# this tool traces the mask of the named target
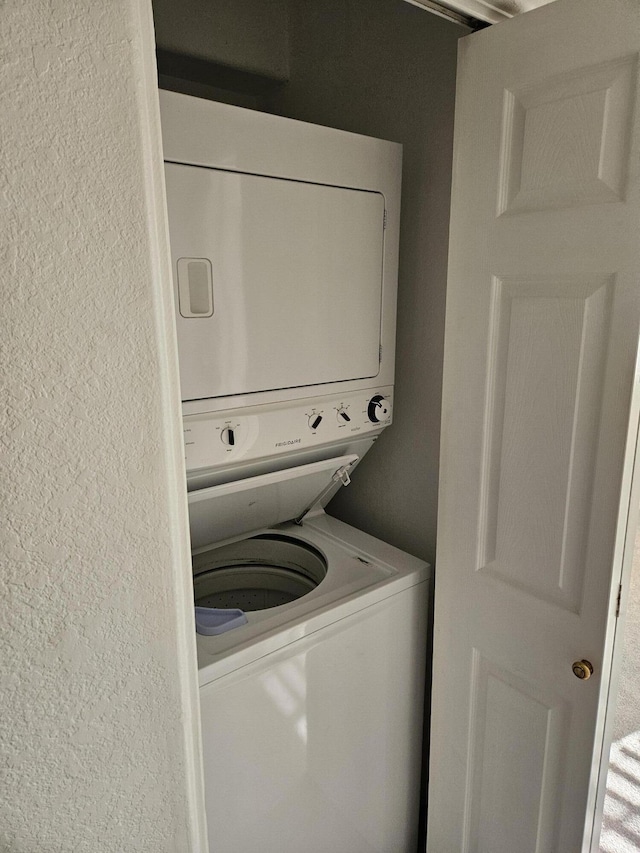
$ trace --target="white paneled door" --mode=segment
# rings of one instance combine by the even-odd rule
[[[428,853],[578,853],[589,850],[620,575],[637,425],[636,360],[640,311],[640,147],[638,91],[640,4],[635,0],[561,0],[463,39],[460,47],[447,315],[436,592]],[[573,667],[588,661],[594,674],[579,679]],[[577,674],[591,674],[586,663],[576,667]]]

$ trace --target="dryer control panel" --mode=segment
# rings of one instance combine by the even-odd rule
[[[186,471],[225,466],[240,461],[249,461],[276,456],[290,451],[341,442],[359,435],[376,434],[392,422],[392,386],[338,395],[315,397],[281,403],[185,416],[183,420]]]

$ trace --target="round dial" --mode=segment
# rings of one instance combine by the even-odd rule
[[[391,405],[390,401],[381,395],[375,395],[369,402],[367,413],[370,421],[374,423],[385,423],[391,418]]]
[[[322,415],[314,412],[308,418],[308,424],[310,429],[314,431],[318,428],[323,419]]]
[[[351,418],[346,408],[343,407],[337,410],[337,420],[339,424],[343,425],[350,422]]]
[[[226,427],[222,429],[221,434],[220,434],[222,442],[226,445],[231,447],[235,446],[236,440],[236,431],[235,427]]]

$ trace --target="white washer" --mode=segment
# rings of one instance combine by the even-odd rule
[[[210,849],[219,853],[312,853],[407,853],[417,848],[422,716],[430,572],[426,564],[319,511],[300,525],[286,524],[261,533],[265,540],[254,540],[260,558],[268,550],[267,564],[300,565],[303,574],[309,571],[309,562],[288,552],[291,541],[313,549],[310,556],[326,566],[326,575],[314,589],[295,601],[247,614],[249,623],[218,636],[197,636],[206,799]],[[217,556],[216,550],[194,557],[196,596],[199,588],[198,557]],[[226,548],[234,562],[236,545]],[[241,585],[240,596],[254,594]]]
[[[323,507],[348,478],[373,439],[360,439],[346,446],[328,448],[341,454],[300,463],[306,451],[291,454],[284,469],[262,472],[259,463],[242,471],[209,472],[210,485],[202,486],[202,473],[194,472],[188,480],[196,606],[245,609],[248,622],[219,635],[197,637],[206,802],[210,847],[218,853],[295,853],[301,850],[323,853],[408,853],[417,847],[422,719],[430,572],[427,564],[325,514]],[[291,412],[279,408],[278,417],[289,423]],[[207,433],[219,438],[212,415]],[[322,448],[306,452],[322,457]]]

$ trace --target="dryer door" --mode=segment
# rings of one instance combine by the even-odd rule
[[[379,193],[172,163],[165,165],[182,393],[184,401],[374,377],[379,373],[381,316],[384,197]]]

